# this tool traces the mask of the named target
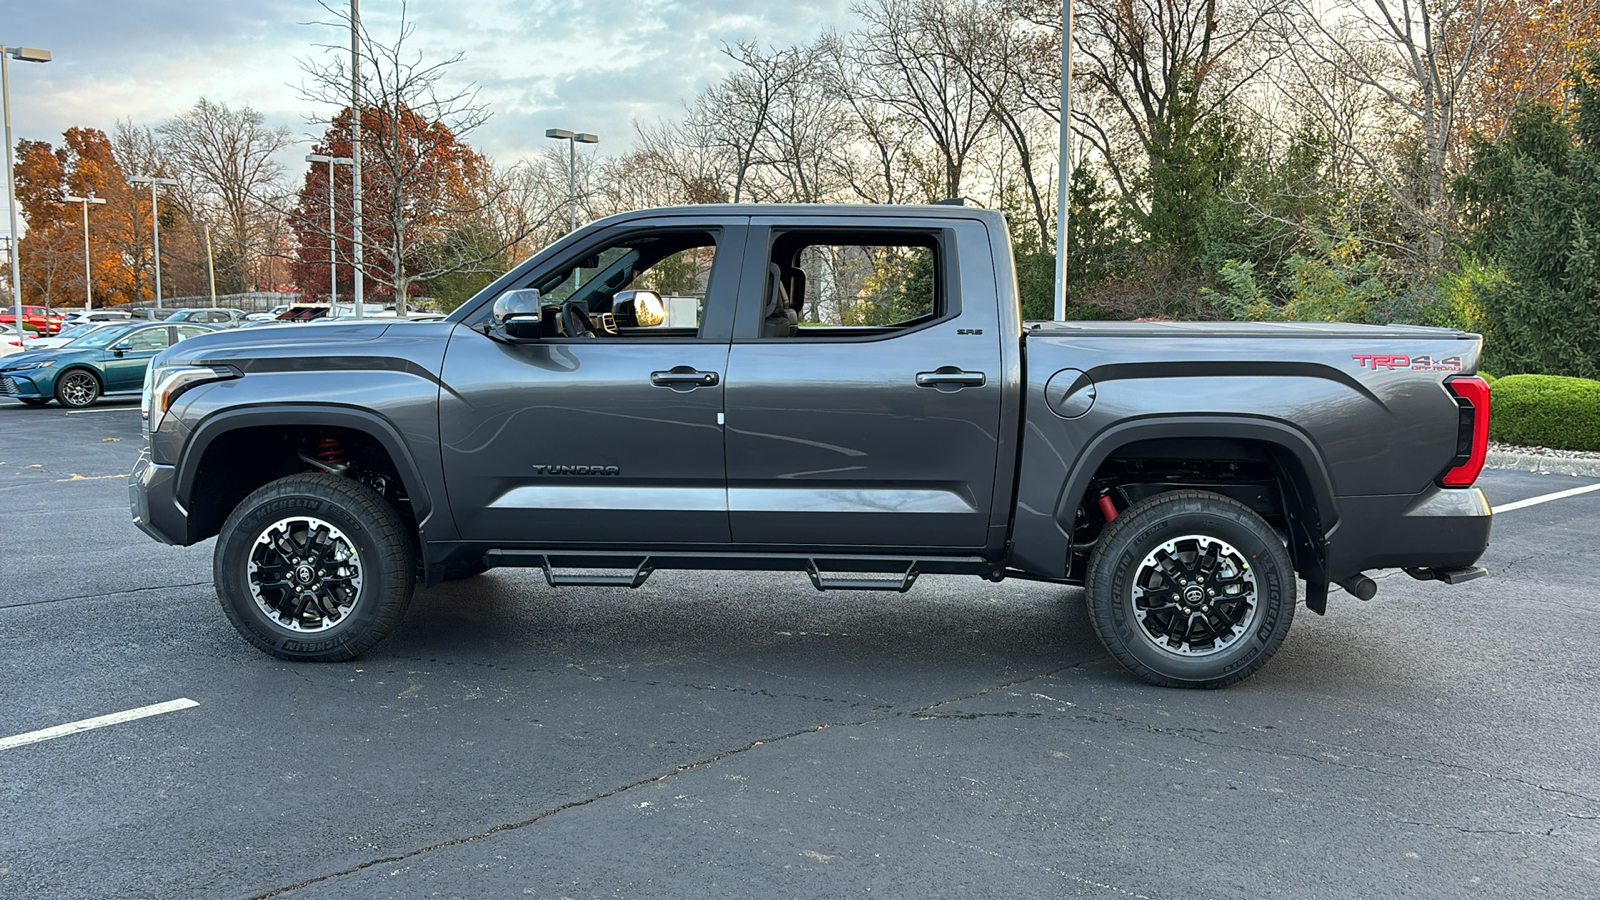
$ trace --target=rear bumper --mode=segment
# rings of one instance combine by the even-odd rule
[[[1340,523],[1328,537],[1326,551],[1327,571],[1333,581],[1371,569],[1394,568],[1462,569],[1474,564],[1489,545],[1492,517],[1490,506],[1480,488],[1431,488],[1420,494],[1339,497]]]
[[[149,536],[163,543],[174,545],[187,545],[187,512],[175,501],[175,467],[156,464],[151,460],[150,452],[147,447],[141,453],[129,477],[129,495],[130,509],[135,525]]]

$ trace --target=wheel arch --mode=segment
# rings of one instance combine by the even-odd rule
[[[362,435],[387,458],[408,497],[419,543],[433,506],[427,484],[401,435],[392,423],[371,411],[350,407],[285,404],[223,411],[204,419],[187,439],[177,464],[175,498],[188,513],[190,540],[201,540],[217,533],[233,506],[261,485],[289,473],[272,468],[272,461],[282,462],[280,453],[265,453],[253,437],[334,428]],[[241,473],[218,464],[225,450],[242,448],[255,454]]]
[[[1282,492],[1283,512],[1288,523],[1291,555],[1297,569],[1310,581],[1325,581],[1326,540],[1338,524],[1338,507],[1327,467],[1315,443],[1303,432],[1287,423],[1267,418],[1239,416],[1161,416],[1124,421],[1100,433],[1089,442],[1070,469],[1055,509],[1056,522],[1067,535],[1072,534],[1080,505],[1093,484],[1109,466],[1122,459],[1139,457],[1141,445],[1193,442],[1215,453],[1218,447],[1234,447],[1261,452]],[[1209,461],[1199,454],[1194,459]]]

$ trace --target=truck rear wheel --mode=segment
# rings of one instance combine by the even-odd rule
[[[1102,642],[1117,660],[1143,680],[1159,686],[1217,688],[1242,680],[1265,664],[1280,646],[1290,626],[1295,608],[1295,582],[1292,564],[1281,539],[1266,522],[1244,505],[1221,495],[1200,491],[1173,491],[1139,501],[1114,519],[1090,557],[1086,582],[1091,619]]]
[[[239,633],[257,648],[276,657],[300,661],[335,661],[353,659],[386,637],[404,615],[414,588],[412,544],[398,515],[376,492],[354,480],[326,474],[301,474],[278,479],[253,492],[236,507],[220,531],[214,556],[214,580],[223,610]]]

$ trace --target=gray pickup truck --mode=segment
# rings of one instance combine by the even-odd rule
[[[129,483],[134,521],[156,540],[184,546],[215,536],[214,579],[224,612],[252,645],[286,660],[347,660],[373,647],[400,621],[418,579],[428,585],[508,566],[541,568],[550,585],[640,586],[657,568],[804,571],[817,589],[908,591],[921,573],[1085,585],[1091,621],[1111,653],[1135,675],[1159,685],[1216,688],[1262,667],[1286,637],[1303,579],[1305,605],[1323,614],[1332,583],[1365,600],[1377,589],[1365,571],[1400,567],[1418,579],[1455,583],[1474,577],[1490,533],[1490,507],[1474,483],[1487,451],[1488,388],[1474,373],[1482,339],[1451,330],[1335,324],[1022,322],[1006,223],[999,213],[958,207],[709,206],[629,212],[583,227],[514,268],[442,322],[281,326],[200,336],[172,347],[151,366],[144,397],[149,440]]]

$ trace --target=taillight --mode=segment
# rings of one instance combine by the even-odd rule
[[[1490,411],[1490,386],[1481,378],[1474,375],[1449,378],[1445,386],[1454,396],[1458,405],[1458,430],[1455,456],[1438,482],[1444,486],[1469,486],[1474,483],[1483,468],[1487,451]]]

